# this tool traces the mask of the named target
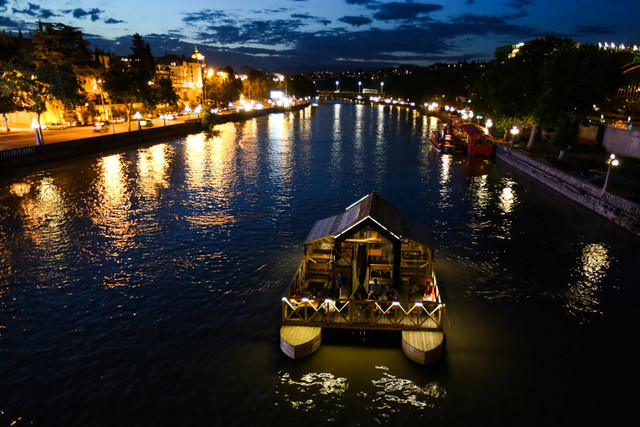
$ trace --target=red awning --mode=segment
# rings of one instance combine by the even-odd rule
[[[471,138],[475,138],[479,136],[484,135],[484,128],[476,124],[466,124],[462,125],[462,127],[463,131]]]

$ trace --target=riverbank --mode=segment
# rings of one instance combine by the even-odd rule
[[[42,165],[75,157],[118,149],[124,147],[154,143],[164,139],[181,137],[202,132],[203,127],[199,119],[192,119],[177,123],[171,123],[166,125],[116,133],[97,134],[79,138],[76,132],[57,131],[54,142],[47,143],[47,138],[44,145],[35,146],[32,138],[25,138],[25,132],[14,132],[2,135],[0,141],[0,147],[4,146],[13,148],[0,150],[0,174],[5,174],[17,168],[36,165]],[[285,109],[278,107],[219,115],[216,124],[241,121],[274,113],[282,113],[288,111],[296,111],[306,107],[310,104],[306,102]]]
[[[503,145],[496,145],[496,158],[506,163],[560,193],[570,199],[610,220],[640,237],[640,206],[624,198],[606,191],[602,188],[573,176],[518,150],[513,150]]]

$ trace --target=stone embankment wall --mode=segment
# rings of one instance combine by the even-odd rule
[[[105,152],[124,147],[152,143],[169,138],[177,138],[204,131],[200,121],[195,119],[189,122],[145,129],[136,131],[104,135],[35,146],[0,151],[0,173],[5,173],[14,168],[63,160],[78,156],[101,152]],[[219,116],[218,124],[229,122],[241,121],[260,116],[287,111],[295,111],[307,107],[309,103],[303,103],[287,109],[279,108],[271,108],[223,115]]]
[[[608,152],[614,153],[618,155],[635,158],[640,158],[640,130],[636,129],[631,130],[609,127],[605,130],[603,144]]]
[[[556,169],[525,154],[517,151],[510,151],[506,146],[496,146],[496,158],[518,169],[574,201],[607,218],[637,235],[640,236],[640,206],[613,194],[606,192],[602,195],[602,189]]]

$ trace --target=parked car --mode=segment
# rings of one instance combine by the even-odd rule
[[[58,123],[55,123],[51,124],[45,125],[44,124],[43,129],[56,130],[62,130],[66,128],[66,125],[64,124]]]
[[[102,122],[97,122],[90,128],[95,132],[105,132],[109,130],[108,125]]]

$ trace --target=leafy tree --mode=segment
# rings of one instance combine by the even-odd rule
[[[135,98],[138,102],[142,102],[147,109],[154,109],[157,102],[156,93],[151,86],[155,75],[155,65],[153,56],[149,44],[145,42],[140,35],[137,33],[133,35],[131,51],[132,52],[130,64],[131,89],[135,94]]]
[[[166,126],[166,120],[167,108],[170,106],[177,106],[179,98],[174,89],[171,79],[167,78],[161,78],[157,83],[155,88],[156,92],[156,98],[159,104],[162,104],[165,117],[164,123]]]
[[[214,100],[217,106],[226,105],[237,100],[242,90],[243,85],[241,80],[235,76],[237,75],[229,65],[207,79],[206,87],[207,93],[207,99]]]
[[[128,125],[128,130],[131,131],[131,115],[133,104],[136,100],[136,94],[133,88],[133,73],[129,68],[127,63],[119,59],[114,58],[111,62],[109,68],[104,73],[102,77],[104,90],[114,102],[122,103],[125,107]]]
[[[594,104],[600,104],[620,86],[622,77],[620,68],[628,59],[626,55],[610,51],[604,51],[593,45],[587,44],[579,45],[567,38],[547,37],[527,42],[513,58],[492,60],[488,65],[487,71],[475,85],[479,105],[485,110],[499,117],[522,121],[531,125],[531,133],[527,146],[528,150],[532,146],[537,126],[550,130],[555,129],[558,125],[560,116],[566,113],[571,121],[575,122],[590,112]]]
[[[90,59],[87,49],[87,42],[83,40],[82,34],[78,29],[64,25],[38,22],[38,28],[30,39],[29,51],[19,48],[10,60],[5,60],[3,64],[2,95],[10,100],[9,105],[36,113],[36,120],[40,125],[40,116],[46,109],[47,103],[60,102],[65,108],[73,108],[84,103],[85,98],[77,76],[87,69]],[[36,145],[44,143],[39,126],[36,130]]]
[[[299,98],[312,97],[316,96],[317,92],[313,80],[309,76],[305,75],[295,75],[287,78],[287,93],[295,96]]]
[[[244,82],[243,88],[243,92],[246,97],[250,99],[267,99],[269,95],[270,86],[266,75],[258,70],[250,69],[247,73],[247,78]]]
[[[560,160],[563,158],[565,150],[576,141],[578,134],[578,127],[579,123],[572,119],[570,115],[566,113],[560,113],[553,128],[553,133],[550,140],[551,145],[559,151],[558,159]]]

